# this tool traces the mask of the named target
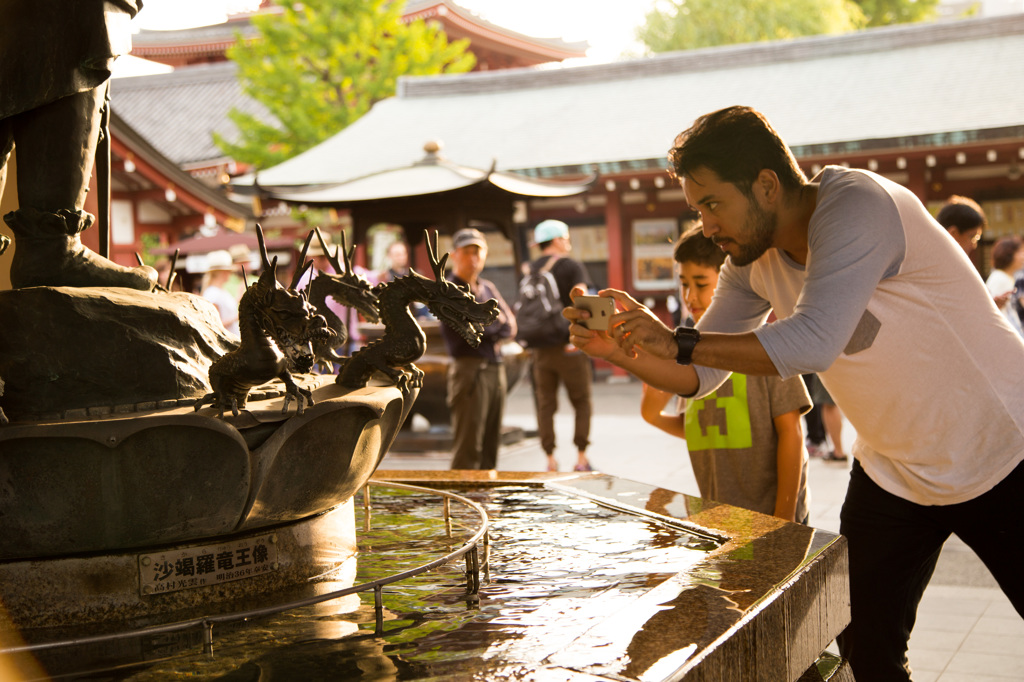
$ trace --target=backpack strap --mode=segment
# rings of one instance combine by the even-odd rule
[[[556,254],[549,257],[549,260],[545,264],[539,271],[541,273],[546,273],[550,271],[553,267],[556,262],[560,259],[561,255],[560,254]]]
[[[557,301],[561,301],[560,289],[556,280],[553,275],[549,275],[556,262],[560,259],[561,254],[556,254],[549,257],[549,260],[545,264],[537,273],[543,276],[548,275],[550,276],[550,283],[554,290],[553,293]]]

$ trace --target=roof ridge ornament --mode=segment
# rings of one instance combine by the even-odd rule
[[[437,138],[433,140],[429,140],[424,144],[423,148],[425,155],[421,160],[415,163],[415,165],[437,165],[446,160],[440,152],[443,147],[443,142]]]

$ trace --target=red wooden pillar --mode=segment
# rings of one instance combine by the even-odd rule
[[[608,248],[608,284],[610,288],[626,290],[625,259],[629,252],[628,243],[629,235],[622,223],[622,209],[620,193],[613,183],[612,188],[606,192],[605,218]]]
[[[630,237],[629,231],[623,228],[622,209],[620,193],[612,181],[606,193],[605,219],[608,249],[608,260],[607,271],[609,287],[626,291],[626,274],[625,262],[627,254],[631,252],[627,241]],[[628,376],[627,371],[612,364],[611,371],[614,376]]]
[[[907,159],[907,171],[908,173],[907,188],[915,194],[922,203],[927,203],[929,193],[928,188],[927,169],[924,157],[917,156]]]

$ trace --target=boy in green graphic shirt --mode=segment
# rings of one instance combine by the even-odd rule
[[[647,422],[673,435],[686,439],[692,465],[702,497],[803,523],[808,521],[807,455],[799,417],[812,406],[801,376],[783,380],[778,377],[752,376],[733,373],[717,391],[702,399],[688,401],[683,414],[666,414],[663,410],[674,395],[645,385],[641,413]],[[711,239],[704,237],[699,223],[685,231],[676,244],[674,254],[678,267],[683,298],[695,321],[700,320],[714,293],[725,254]]]

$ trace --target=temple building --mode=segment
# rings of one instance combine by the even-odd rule
[[[987,273],[988,247],[1002,234],[1024,233],[1024,89],[1024,14],[882,28],[843,35],[695,50],[607,64],[548,70],[524,69],[400,79],[397,95],[379,103],[358,122],[317,147],[260,174],[259,181],[267,196],[286,195],[301,201],[294,189],[328,186],[415,162],[426,140],[443,140],[446,157],[457,163],[551,180],[577,181],[596,172],[598,179],[583,196],[525,201],[520,216],[528,227],[547,217],[570,223],[576,255],[584,260],[598,285],[626,289],[658,305],[675,290],[670,242],[688,211],[679,188],[666,172],[666,156],[675,136],[702,114],[732,104],[747,104],[764,112],[792,147],[809,177],[829,163],[870,169],[910,188],[933,210],[952,194],[971,196],[984,206],[990,222],[975,263]],[[514,281],[518,263],[490,260],[488,268],[507,267],[511,276],[493,279],[507,284]]]

